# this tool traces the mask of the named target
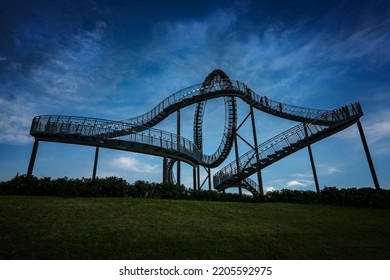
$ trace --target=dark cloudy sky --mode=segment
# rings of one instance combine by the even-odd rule
[[[130,118],[148,111],[169,94],[201,81],[212,69],[221,68],[233,79],[241,80],[257,93],[286,103],[307,107],[331,109],[356,101],[361,101],[365,115],[362,120],[382,187],[390,188],[390,82],[390,1],[139,1],[77,0],[39,1],[1,0],[0,8],[0,181],[26,172],[33,141],[28,131],[34,115],[53,114],[86,116],[118,120]],[[357,130],[354,126],[313,146],[321,186],[332,185],[343,187],[373,185]],[[91,177],[94,149],[89,147],[41,142],[34,174],[38,176],[63,177]],[[130,182],[139,179],[161,182],[162,158],[102,149],[97,176],[122,176]],[[313,189],[313,181],[307,151],[304,150],[263,170],[265,189],[295,188]],[[217,100],[208,103],[205,122],[208,153],[217,148],[223,129],[223,101]],[[260,143],[295,124],[291,121],[279,120],[259,112],[255,115]],[[182,111],[184,122],[183,134],[191,139],[194,107]],[[183,165],[183,183],[192,186],[191,169]],[[174,117],[161,124],[160,128],[175,132]],[[240,117],[245,116],[248,109],[244,103],[239,102]],[[245,153],[249,148],[242,145],[239,153]]]

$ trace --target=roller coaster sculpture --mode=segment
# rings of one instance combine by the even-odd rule
[[[299,150],[308,147],[317,192],[319,188],[311,147],[312,144],[336,133],[356,123],[358,126],[375,186],[378,190],[379,185],[360,120],[363,115],[362,108],[358,102],[332,110],[321,110],[288,105],[257,94],[242,82],[232,80],[221,70],[217,69],[210,73],[203,82],[181,90],[169,96],[147,113],[134,118],[118,121],[84,117],[53,115],[41,115],[33,118],[30,133],[35,139],[27,175],[32,175],[39,142],[44,141],[87,145],[96,147],[93,177],[95,179],[99,147],[135,152],[163,157],[163,182],[174,182],[173,165],[177,163],[177,181],[180,185],[180,162],[185,162],[193,167],[193,189],[201,189],[199,171],[201,165],[208,171],[209,186],[211,190],[211,174],[210,169],[218,167],[225,161],[233,147],[237,144],[238,128],[236,97],[250,105],[250,113],[247,118],[251,117],[254,142],[251,150],[239,157],[236,145],[236,159],[215,173],[213,177],[214,189],[218,191],[224,191],[229,188],[238,187],[240,194],[242,188],[254,194],[263,192],[261,173],[262,169]],[[225,110],[225,120],[223,136],[219,147],[212,155],[203,154],[202,127],[206,101],[214,98],[224,98]],[[297,121],[297,125],[259,145],[258,146],[254,119],[253,108],[277,117]],[[196,103],[193,132],[193,141],[180,136],[180,109]],[[177,113],[177,134],[153,128],[159,123],[173,113]],[[258,184],[248,177],[256,173],[258,174]]]

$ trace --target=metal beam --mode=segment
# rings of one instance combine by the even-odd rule
[[[357,124],[360,134],[363,145],[367,159],[371,173],[374,183],[375,187],[377,190],[380,189],[379,181],[378,180],[373,162],[371,156],[367,142],[365,136],[362,125],[359,118],[359,121],[358,119]]]
[[[318,183],[318,178],[315,165],[314,159],[310,143],[308,146],[308,150],[311,164],[313,175],[314,180],[315,182],[316,192],[319,193],[320,193],[319,182]],[[305,136],[308,137],[308,133],[306,125],[304,126]]]
[[[255,152],[256,156],[257,163],[258,165],[260,161],[260,157],[258,149],[258,145],[256,129],[254,114],[253,107],[254,106],[250,105],[250,110],[252,126],[253,133],[254,147]],[[259,193],[264,196],[264,192],[262,178],[261,170],[260,168],[257,172],[258,183],[259,187]]]
[[[239,159],[238,142],[237,135],[237,131],[235,128],[234,135],[235,153],[236,159],[237,175],[240,172]],[[242,195],[242,189],[241,182],[238,182],[238,187],[239,195]]]
[[[211,183],[211,170],[212,169],[208,168],[207,167],[208,177],[209,190],[210,192],[212,188]]]
[[[180,114],[180,110],[177,110],[177,142],[179,146],[180,144],[180,137],[181,125]],[[177,185],[180,185],[181,183],[181,163],[179,159],[177,162]]]
[[[32,176],[33,171],[36,158],[36,156],[39,144],[39,141],[35,139],[35,140],[32,151],[28,168],[27,175],[28,176]]]
[[[168,181],[168,159],[169,158],[165,157],[163,159],[163,183],[167,183]]]
[[[312,152],[311,145],[308,145],[308,149],[311,165],[314,179],[316,188],[316,192],[319,193],[320,193],[319,183],[318,180],[315,164],[313,154]]]
[[[95,180],[96,176],[97,168],[99,153],[99,147],[96,147],[95,154],[94,163],[93,172],[92,179]]]
[[[196,171],[197,167],[194,166],[193,169],[193,190],[196,191],[197,185],[196,187],[197,183],[196,176]]]
[[[198,164],[197,169],[197,190],[200,190],[201,189],[200,180],[200,167]]]

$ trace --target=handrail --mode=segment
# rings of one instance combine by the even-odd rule
[[[282,150],[301,140],[306,139],[323,130],[329,128],[328,126],[320,125],[315,122],[319,119],[318,118],[314,118],[303,123],[297,125],[271,138],[258,146],[258,149],[260,161],[276,154],[277,152]],[[214,176],[214,181],[215,185],[218,185],[232,177],[244,169],[252,165],[257,164],[257,160],[255,156],[256,150],[252,149],[239,157],[239,159],[233,161],[218,171]],[[325,118],[338,121],[339,124],[362,114],[362,111],[359,103],[355,103],[348,106],[344,106],[336,110],[330,111],[319,117],[320,118]]]
[[[134,125],[139,125],[146,124],[159,115],[168,108],[181,102],[201,96],[202,94],[221,91],[230,91],[230,94],[241,98],[248,103],[254,103],[255,107],[270,114],[270,110],[289,114],[309,119],[313,118],[327,112],[327,110],[308,108],[291,105],[270,99],[265,96],[258,95],[245,84],[237,80],[225,80],[227,79],[202,87],[203,83],[199,83],[173,93],[158,104],[151,110],[139,116],[123,120],[121,121]],[[291,116],[279,116],[290,120]]]
[[[43,115],[41,116],[36,116],[33,120],[30,132],[30,135],[59,134],[84,136],[85,137],[89,136],[104,140],[118,140],[141,143],[166,149],[172,149],[184,153],[193,158],[195,162],[201,162],[201,153],[194,143],[186,138],[169,132],[153,128],[147,128],[141,132],[135,132],[129,133],[127,126],[122,126],[123,122],[113,122],[108,126],[105,119],[96,119],[85,117],[77,117],[57,115]],[[124,131],[122,135],[118,134],[113,138],[107,136],[114,132],[118,132],[120,130]]]

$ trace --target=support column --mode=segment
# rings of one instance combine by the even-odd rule
[[[163,160],[163,183],[167,183],[168,181],[168,161],[167,157],[164,157]]]
[[[177,142],[179,146],[180,144],[180,130],[181,126],[180,119],[180,110],[177,110]],[[177,162],[177,185],[181,185],[181,163],[178,159]]]
[[[375,187],[377,190],[380,189],[379,181],[378,181],[375,169],[371,156],[367,142],[365,136],[362,125],[359,118],[359,121],[358,119],[357,124],[360,134],[363,145],[367,159],[371,173],[374,183]]]
[[[33,171],[36,157],[37,152],[39,144],[39,141],[35,139],[35,141],[33,145],[32,153],[30,159],[29,165],[28,167],[27,176],[32,176]]]
[[[308,145],[308,148],[309,154],[312,170],[315,183],[317,193],[320,193],[320,191],[318,179],[317,175],[316,170],[315,164],[312,152],[311,145]]]
[[[209,186],[209,190],[210,192],[212,188],[211,185],[211,169],[209,168],[207,169],[208,175],[208,182]]]
[[[193,190],[196,191],[197,187],[197,179],[196,181],[197,174],[196,169],[197,169],[194,165],[193,170]]]
[[[198,164],[197,169],[197,189],[199,192],[200,188],[200,167]]]
[[[316,192],[319,193],[320,193],[320,191],[318,179],[317,175],[316,170],[314,159],[310,143],[308,146],[308,150],[311,164],[313,175],[313,177],[315,182]],[[308,133],[307,128],[308,127],[304,126],[304,129],[306,137],[308,137]]]
[[[97,167],[98,161],[99,151],[99,147],[96,147],[95,154],[94,163],[93,172],[92,179],[95,180],[96,176]]]
[[[256,128],[254,114],[253,107],[254,106],[250,105],[250,110],[252,126],[254,143],[255,152],[256,154],[256,159],[258,165],[260,161],[260,154],[259,156],[257,137]],[[261,168],[257,173],[258,183],[259,187],[259,191],[261,195],[264,195],[264,192],[262,179]]]
[[[240,172],[239,159],[238,143],[237,138],[237,131],[235,131],[234,134],[235,151],[236,161],[236,165],[237,169],[236,172],[238,173]],[[242,191],[241,182],[240,183],[239,181],[238,186],[239,195],[242,195]]]

